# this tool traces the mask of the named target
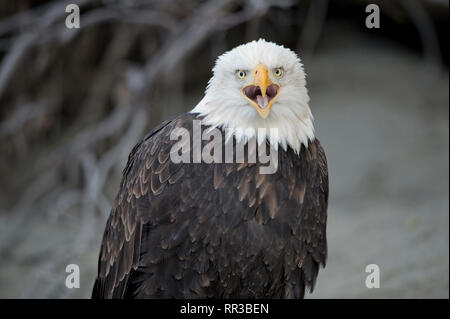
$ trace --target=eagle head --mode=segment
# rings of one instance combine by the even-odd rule
[[[257,135],[258,141],[270,140],[274,147],[280,145],[286,150],[289,146],[298,154],[302,144],[308,147],[308,142],[314,138],[313,117],[308,104],[309,98],[306,87],[305,72],[298,56],[288,48],[260,39],[236,47],[218,57],[213,70],[213,75],[209,81],[204,97],[192,111],[203,117],[202,124],[223,128],[243,129],[244,133],[236,138],[246,140]],[[268,134],[271,128],[276,128],[278,132],[277,136],[269,138]],[[264,129],[258,133],[259,127]]]

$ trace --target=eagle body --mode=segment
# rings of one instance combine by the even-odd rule
[[[276,174],[259,174],[260,163],[171,163],[169,153],[175,141],[170,140],[170,133],[180,126],[191,132],[195,114],[187,113],[161,125],[148,134],[132,151],[125,169],[120,191],[116,199],[104,234],[99,261],[99,272],[93,292],[93,298],[302,298],[306,287],[313,288],[319,266],[325,264],[327,252],[326,239],[326,211],[328,188],[325,154],[318,140],[312,141],[308,147],[302,147],[298,155],[288,148],[279,152],[279,165]]]
[[[318,139],[314,137],[313,118],[309,108],[303,70],[296,53],[272,43],[260,39],[238,47],[219,57],[204,97],[193,110],[162,123],[145,136],[131,151],[114,204],[106,224],[98,262],[98,273],[92,293],[92,298],[302,298],[307,287],[312,292],[320,266],[325,266],[327,254],[326,227],[328,199],[328,177],[325,153]],[[179,162],[173,160],[173,147],[180,141],[172,138],[173,133],[182,130],[188,133],[190,147],[195,143],[195,121],[200,121],[201,134],[216,129],[220,131],[220,155],[212,162],[194,161],[195,146],[189,148],[189,161]],[[255,151],[250,142],[254,138],[260,144],[276,149],[277,167],[271,174],[262,174],[260,169],[268,164],[251,160],[250,154]],[[231,141],[233,147],[243,144],[245,157],[241,160],[226,161],[227,145]],[[275,127],[280,132],[274,139],[258,129]],[[227,135],[227,128],[253,128],[241,134]],[[201,138],[202,150],[211,140]]]

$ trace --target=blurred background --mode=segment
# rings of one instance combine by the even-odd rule
[[[239,44],[262,37],[288,47],[297,52],[304,62],[317,135],[327,152],[330,178],[330,194],[328,228],[329,254],[327,267],[320,271],[315,292],[306,298],[449,298],[449,107],[448,58],[448,1],[442,0],[369,0],[299,0],[265,1],[221,0],[217,1],[73,0],[69,1],[13,0],[0,2],[0,298],[90,298],[103,231],[130,150],[148,130],[163,120],[193,108],[201,98],[217,56]],[[67,263],[80,265],[81,288],[68,290],[65,285]],[[81,13],[79,29],[67,29],[65,7],[71,3],[78,4]],[[365,285],[367,264],[377,264],[380,268],[380,289],[368,289]],[[380,29],[366,28],[366,5],[376,3],[380,9]]]

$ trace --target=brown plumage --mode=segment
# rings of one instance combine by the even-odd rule
[[[259,163],[228,164],[224,163],[174,164],[168,156],[174,142],[169,139],[171,131],[177,127],[183,127],[191,131],[194,114],[188,113],[163,123],[154,129],[133,148],[124,171],[121,185],[106,226],[100,253],[97,278],[91,295],[95,298],[302,298],[306,287],[313,289],[320,265],[324,266],[327,254],[326,231],[328,188],[327,166],[324,152],[318,140],[311,141],[308,147],[302,146],[298,156],[289,148],[285,151],[279,150],[279,165],[276,173],[264,175],[259,174]]]

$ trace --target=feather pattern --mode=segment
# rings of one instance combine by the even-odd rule
[[[296,152],[289,148],[279,151],[279,168],[273,175],[259,175],[259,163],[219,163],[205,164],[173,163],[168,156],[175,141],[170,140],[171,131],[182,126],[192,133],[192,121],[197,115],[188,112],[158,126],[133,148],[123,173],[123,179],[106,225],[100,252],[97,277],[92,294],[92,298],[303,298],[305,288],[313,289],[320,266],[325,266],[327,254],[326,229],[328,194],[328,178],[325,154],[317,138]]]

